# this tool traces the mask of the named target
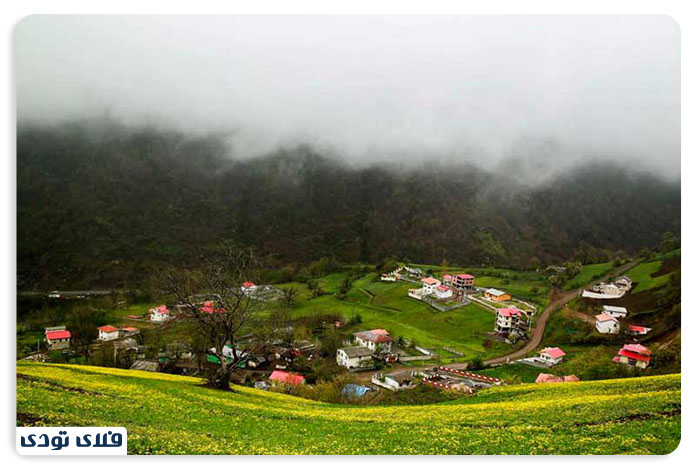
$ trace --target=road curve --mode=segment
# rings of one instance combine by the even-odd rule
[[[545,308],[537,319],[536,324],[528,341],[522,348],[504,355],[484,361],[484,365],[488,366],[507,362],[516,359],[521,358],[533,351],[541,344],[547,322],[553,312],[557,310],[573,299],[581,295],[582,290],[606,279],[620,275],[634,267],[640,260],[635,260],[614,269],[602,277],[589,283],[582,288],[567,292],[554,291],[550,304]]]

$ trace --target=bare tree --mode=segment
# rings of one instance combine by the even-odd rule
[[[247,278],[251,271],[254,256],[249,252],[226,248],[220,254],[206,259],[202,268],[196,270],[170,269],[163,274],[164,292],[173,296],[186,318],[193,321],[209,347],[208,352],[219,360],[221,366],[209,376],[210,383],[219,388],[229,389],[229,381],[231,373],[240,366],[248,350],[243,348],[239,342],[240,332],[254,314],[258,302],[242,290],[240,286]],[[202,297],[210,299],[204,306]],[[224,352],[226,345],[230,347],[229,353]]]

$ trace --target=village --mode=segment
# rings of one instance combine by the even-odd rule
[[[462,353],[445,345],[441,348],[419,345],[407,336],[394,337],[388,328],[360,329],[347,333],[340,333],[349,327],[350,317],[338,317],[330,322],[324,321],[309,336],[293,337],[293,325],[274,331],[272,340],[252,332],[239,338],[235,349],[228,343],[219,354],[213,349],[203,353],[183,341],[161,343],[156,350],[143,342],[140,326],[110,323],[96,327],[89,349],[91,354],[108,353],[110,365],[144,371],[199,375],[212,371],[221,365],[221,358],[231,363],[237,357],[232,381],[260,389],[293,393],[300,387],[313,385],[319,378],[306,370],[322,361],[329,370],[322,378],[336,379],[344,375],[341,393],[348,401],[383,392],[404,392],[419,387],[461,395],[473,394],[482,389],[505,384],[494,372],[507,366],[537,369],[535,383],[562,383],[579,381],[579,376],[550,373],[549,369],[562,364],[568,353],[557,346],[546,346],[520,357],[483,366],[466,359],[458,359]],[[467,313],[464,307],[473,304],[493,317],[492,326],[485,334],[485,339],[508,348],[508,354],[531,340],[540,307],[528,299],[517,297],[499,287],[481,287],[476,284],[476,277],[469,273],[425,274],[421,268],[402,265],[378,277],[379,282],[387,284],[401,283],[408,287],[404,295],[410,300],[426,304],[436,313]],[[625,307],[601,305],[601,312],[594,316],[594,330],[601,335],[617,335],[623,331],[627,339],[611,360],[613,364],[635,369],[646,369],[650,364],[652,351],[635,340],[650,333],[652,329],[629,321],[630,313]],[[165,329],[173,324],[190,321],[182,304],[157,304],[142,315],[126,315],[124,321]],[[272,285],[259,285],[246,280],[239,286],[239,292],[252,300],[272,305],[282,299],[283,291]],[[45,327],[45,345],[48,351],[71,355],[71,331],[63,325]],[[581,295],[612,293],[612,297],[630,291],[632,283],[628,276],[622,274],[611,283],[601,282]],[[196,306],[202,315],[226,314],[213,297],[200,295]],[[332,355],[321,337],[327,334],[341,337]],[[32,360],[47,361],[46,353],[37,352],[25,357]],[[452,358],[443,364],[442,354],[449,354]],[[61,297],[57,292],[52,292],[52,300]],[[597,302],[603,299],[589,295],[590,299]]]

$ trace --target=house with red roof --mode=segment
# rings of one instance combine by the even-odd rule
[[[548,347],[541,350],[539,354],[539,359],[549,366],[552,366],[561,363],[563,358],[566,354],[563,350],[557,347]]]
[[[392,339],[387,331],[383,329],[374,329],[374,330],[356,332],[353,335],[358,346],[362,346],[368,348],[374,352],[391,352]]]
[[[160,305],[150,309],[150,320],[154,322],[164,322],[170,319],[170,312],[166,305]]]
[[[598,332],[604,334],[616,334],[620,332],[620,327],[619,320],[611,315],[603,313],[595,316],[595,327]]]
[[[521,323],[526,324],[527,316],[523,311],[514,307],[510,307],[508,308],[501,308],[497,310],[495,326],[495,332],[502,335],[506,335],[519,328]]]
[[[444,277],[443,278],[442,282],[444,285],[451,286],[453,283],[454,278],[452,275],[446,274],[442,276]]]
[[[635,344],[626,344],[618,351],[617,355],[613,358],[613,362],[640,368],[645,369],[650,363],[652,352],[646,347],[637,343]]]
[[[472,290],[474,287],[474,279],[475,279],[474,275],[468,274],[458,274],[453,277],[452,281],[452,285],[455,289],[460,290]]]
[[[452,288],[443,284],[441,284],[435,288],[435,296],[439,299],[448,299],[452,297],[453,293]]]
[[[214,301],[205,301],[200,309],[201,312],[208,314],[221,313],[225,313],[226,309],[222,307],[215,307],[215,305]]]
[[[255,283],[248,281],[244,281],[241,287],[241,290],[243,294],[251,294],[257,291],[258,287]]]
[[[301,375],[285,371],[279,370],[274,370],[270,376],[269,379],[272,383],[278,385],[278,384],[296,386],[305,383],[305,377]]]
[[[646,327],[634,325],[629,325],[628,332],[632,335],[645,335],[651,331],[653,329]]]
[[[45,329],[45,339],[48,344],[49,350],[56,350],[70,348],[71,333],[67,330],[65,326],[58,326],[56,327],[50,327]]]
[[[126,335],[130,335],[137,334],[139,333],[139,329],[135,327],[126,326],[122,326],[120,329],[123,334]]]
[[[98,340],[105,341],[109,341],[114,340],[119,338],[119,329],[111,325],[105,325],[105,326],[98,327],[99,336],[98,334]]]

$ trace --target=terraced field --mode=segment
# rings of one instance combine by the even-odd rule
[[[18,425],[125,426],[128,430],[128,449],[131,454],[645,454],[665,454],[675,450],[680,440],[681,402],[680,375],[562,384],[505,386],[483,391],[474,396],[435,405],[370,407],[327,404],[237,386],[232,393],[202,387],[200,379],[106,368],[18,362],[17,399]]]

